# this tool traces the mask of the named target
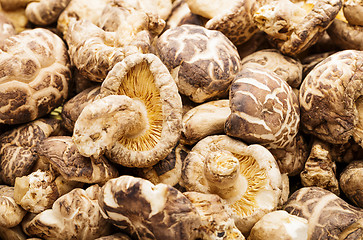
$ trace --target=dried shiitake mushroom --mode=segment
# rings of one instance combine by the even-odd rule
[[[155,42],[157,54],[172,74],[177,85],[180,93],[187,96],[196,103],[200,103],[218,98],[227,96],[230,85],[234,77],[240,71],[240,58],[237,50],[230,40],[219,31],[209,30],[201,26],[186,24],[165,31]]]
[[[109,163],[107,159],[103,156],[97,159],[84,157],[78,151],[70,136],[56,136],[52,137],[49,137],[42,141],[38,147],[38,151],[40,156],[44,157],[45,161],[48,161],[54,169],[68,181],[74,181],[86,183],[104,183],[108,180],[119,176],[117,169]]]
[[[222,99],[208,102],[201,104],[191,109],[184,114],[182,119],[183,125],[180,142],[187,145],[192,145],[205,137],[212,135],[220,134],[224,134],[224,128],[225,122],[228,117],[231,113],[228,99]]]
[[[3,9],[7,11],[14,10],[21,8],[25,8],[29,3],[34,2],[41,1],[39,0],[0,0],[0,4]]]
[[[361,92],[363,88],[362,80],[363,68],[363,52],[355,50],[344,50],[331,55],[317,65],[306,77],[300,87],[299,97],[302,129],[305,133],[313,135],[327,142],[335,144],[342,144],[347,143],[352,136],[355,141],[361,145],[363,144],[362,115],[361,110],[362,101]]]
[[[13,24],[8,18],[5,14],[0,11],[0,43],[1,45],[3,41],[10,36],[17,34],[15,28]]]
[[[253,36],[258,30],[258,29],[253,19],[253,13],[266,1],[244,0],[234,0],[226,2],[221,0],[206,1],[200,0],[186,0],[192,13],[200,15],[209,20],[205,24],[206,29],[217,30],[225,34],[234,44],[239,45],[245,42]]]
[[[303,187],[294,192],[287,201],[283,209],[291,214],[307,219],[309,224],[308,231],[308,239],[337,239],[343,230],[356,221],[362,218],[363,214],[363,209],[355,207],[349,204],[330,191],[317,187]]]
[[[201,224],[201,219],[196,209],[192,204],[181,192],[170,186],[162,183],[154,185],[150,181],[140,178],[124,175],[123,176],[109,180],[102,188],[101,194],[99,200],[99,204],[107,218],[115,225],[122,229],[134,239],[173,239],[177,240],[186,239],[197,239],[199,228]]]
[[[54,203],[51,209],[46,210],[29,219],[24,219],[22,223],[23,230],[28,236],[46,239],[57,239],[61,236],[64,240],[77,239],[83,240],[94,239],[109,234],[110,228],[110,223],[103,217],[97,200],[100,192],[100,187],[97,185],[93,185],[84,190],[80,188],[76,188],[64,195],[58,198]]]
[[[271,153],[264,147],[256,144],[248,146],[242,142],[231,138],[225,135],[215,135],[206,137],[198,142],[189,153],[183,163],[181,185],[188,191],[194,191],[204,193],[211,193],[216,194],[226,201],[228,206],[232,209],[232,215],[235,221],[237,228],[246,236],[256,222],[265,214],[276,209],[280,201],[282,184],[281,175],[277,164]]]
[[[292,55],[292,56],[297,55],[313,45],[322,35],[337,15],[342,6],[342,0],[327,0],[315,1],[313,6],[305,1],[275,0],[263,5],[254,14],[253,18],[259,29],[267,33],[271,41],[283,54]]]
[[[342,191],[345,195],[350,200],[357,206],[361,208],[363,208],[363,188],[362,184],[363,170],[363,161],[361,160],[357,160],[350,163],[349,163],[347,167],[345,167],[339,178],[339,184],[341,188]]]
[[[249,236],[248,235],[248,240],[264,240],[268,239],[281,240],[308,240],[308,222],[306,219],[290,214],[283,210],[278,210],[266,214],[254,225]]]
[[[15,178],[30,174],[32,168],[36,163],[39,157],[37,153],[37,147],[40,143],[42,141],[49,136],[58,132],[60,128],[60,121],[52,118],[43,118],[31,122],[27,124],[21,125],[0,135],[0,178],[5,183],[14,186]]]
[[[290,86],[294,88],[298,88],[302,81],[302,71],[303,67],[300,60],[281,54],[277,49],[263,49],[265,50],[260,50],[253,53],[243,58],[241,63],[243,68],[247,67],[252,68],[261,67],[269,70],[277,74],[282,79],[286,81]]]
[[[358,25],[363,26],[363,20],[362,16],[363,12],[363,1],[359,0],[345,0],[343,3],[343,10],[344,16],[349,23],[349,24],[354,25]]]
[[[0,227],[9,228],[11,228],[17,226],[22,220],[26,213],[26,212],[22,207],[17,204],[14,198],[14,187],[10,187],[5,185],[0,185]],[[1,228],[0,231],[1,233]]]
[[[16,124],[29,122],[47,114],[54,108],[62,104],[68,96],[68,84],[70,77],[70,64],[65,44],[57,35],[46,29],[37,28],[37,29],[26,30],[16,35],[10,37],[0,45],[0,90],[0,105],[1,109],[0,114],[0,123],[11,124]]]
[[[363,44],[362,40],[363,36],[363,26],[356,25],[352,25],[344,21],[339,19],[335,19],[331,25],[327,30],[327,32],[334,43],[342,49],[348,49],[363,50]]]
[[[49,25],[57,21],[59,16],[63,10],[67,7],[71,0],[39,0],[35,2],[33,2],[28,4],[26,8],[25,13],[30,22],[31,22],[37,25],[42,26]]]
[[[73,139],[80,153],[85,156],[100,156],[104,151],[109,160],[127,167],[150,167],[166,157],[177,144],[180,137],[182,115],[182,103],[176,85],[167,69],[158,57],[152,54],[133,54],[114,66],[101,86],[101,91],[99,98],[85,107],[76,122],[73,134]]]
[[[111,235],[105,236],[103,236],[96,239],[94,240],[132,240],[129,236],[123,233],[116,233]]]
[[[29,239],[22,230],[21,226],[19,225],[16,226],[12,228],[5,228],[0,226],[0,238],[4,240],[29,240]]]
[[[338,240],[362,240],[363,238],[363,218],[360,219],[350,225],[349,227],[345,228],[339,236]]]

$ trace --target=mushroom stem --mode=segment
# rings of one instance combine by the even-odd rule
[[[204,173],[208,183],[211,193],[215,193],[224,199],[234,198],[235,196],[239,196],[245,192],[247,188],[247,180],[243,178],[240,172],[240,164],[238,159],[231,153],[227,151],[217,151],[209,154],[206,159],[205,164]]]

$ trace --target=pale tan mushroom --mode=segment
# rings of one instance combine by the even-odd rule
[[[0,44],[2,44],[4,40],[10,36],[17,34],[15,28],[13,24],[6,15],[2,12],[0,12]]]
[[[177,240],[186,239],[197,239],[199,232],[199,228],[201,225],[201,219],[196,209],[192,204],[181,192],[170,186],[162,183],[155,185],[147,180],[140,178],[125,175],[118,178],[111,179],[102,187],[102,191],[99,199],[99,203],[106,217],[115,225],[122,229],[134,239],[173,239]]]
[[[254,144],[248,146],[242,142],[231,138],[225,135],[209,136],[199,141],[191,150],[184,161],[182,171],[182,179],[180,183],[187,191],[194,191],[204,193],[211,193],[216,194],[226,201],[228,206],[232,209],[232,215],[235,221],[237,228],[246,236],[256,222],[265,214],[276,209],[280,201],[282,184],[281,175],[277,164],[273,156],[267,149],[260,145]]]
[[[49,25],[57,21],[58,18],[61,13],[67,6],[71,1],[72,0],[41,0],[38,2],[33,2],[29,3],[26,7],[25,13],[30,22],[34,23],[34,24],[42,26]]]
[[[2,8],[0,4],[0,9],[1,13],[5,15],[10,21],[13,25],[15,29],[16,33],[19,33],[27,28],[29,22],[25,14],[25,9],[23,8],[7,11]]]
[[[0,227],[8,228],[12,228],[18,225],[22,220],[26,213],[26,212],[22,207],[17,204],[14,198],[14,187],[10,187],[5,185],[0,185]]]
[[[340,175],[339,180],[339,185],[342,191],[349,200],[355,205],[361,208],[363,208],[363,189],[362,185],[363,167],[363,161],[361,160],[355,160],[350,163],[345,167]]]
[[[363,26],[356,25],[352,25],[344,21],[339,19],[335,19],[331,25],[327,30],[327,32],[334,43],[342,49],[350,49],[363,50],[363,44],[361,40],[362,40],[363,34]]]
[[[160,35],[155,44],[157,54],[172,74],[177,85],[180,93],[187,96],[196,103],[200,103],[227,96],[230,85],[234,77],[240,71],[240,58],[237,50],[230,40],[219,31],[209,30],[203,27],[189,24],[186,24],[181,26],[166,30],[163,34]]]
[[[343,3],[343,10],[344,16],[349,23],[349,24],[363,26],[363,20],[362,16],[363,12],[363,1],[361,0],[345,0]]]
[[[34,2],[41,1],[39,0],[1,0],[0,3],[2,8],[7,11],[11,10],[15,10],[21,8],[25,8],[29,3]]]
[[[73,134],[73,139],[80,153],[85,156],[92,156],[97,157],[105,153],[109,160],[127,167],[150,167],[166,157],[176,145],[180,137],[182,105],[176,85],[166,67],[159,58],[152,54],[135,54],[129,56],[115,66],[110,72],[102,85],[99,98],[85,107],[76,122]]]

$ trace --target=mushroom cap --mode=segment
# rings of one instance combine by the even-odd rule
[[[339,178],[339,184],[341,189],[347,197],[350,200],[357,206],[361,208],[363,208],[363,193],[362,189],[363,189],[362,183],[363,171],[363,162],[361,159],[360,161],[356,160],[349,163],[347,167],[345,167]]]
[[[347,227],[362,217],[363,213],[362,209],[352,206],[330,191],[317,187],[303,187],[293,193],[283,207],[284,210],[293,215],[307,219],[309,224],[308,231],[308,239],[338,239],[339,234]]]
[[[39,157],[36,149],[40,142],[52,134],[56,133],[60,128],[60,121],[56,119],[46,118],[42,118],[19,126],[0,135],[0,170],[0,175],[2,180],[9,185],[14,185],[15,179],[17,177],[28,175],[35,164]]]
[[[220,134],[224,134],[224,128],[225,122],[228,117],[231,113],[228,99],[224,99],[220,100],[217,100],[204,103],[192,108],[183,115],[183,127],[180,142],[187,145],[192,145],[205,137],[212,135]]]
[[[38,1],[36,0],[0,0],[1,8],[2,8],[7,11],[15,10],[21,8],[25,8],[27,4],[31,3],[29,2]]]
[[[0,43],[1,43],[8,37],[16,34],[16,32],[15,28],[13,24],[7,16],[2,12],[0,12]]]
[[[0,238],[5,239],[15,239],[24,240],[29,239],[24,233],[20,225],[18,225],[12,228],[5,228],[0,226]]]
[[[327,30],[327,32],[334,43],[342,49],[350,49],[363,50],[363,45],[362,41],[363,33],[363,26],[355,25],[350,25],[350,24],[338,19],[335,19]]]
[[[177,85],[180,93],[187,96],[196,103],[200,103],[221,97],[227,96],[229,87],[234,77],[240,69],[240,58],[237,49],[227,37],[219,31],[209,30],[201,26],[185,24],[174,28],[166,30],[156,41],[156,52],[160,58],[172,74]]]
[[[182,171],[182,179],[180,183],[187,191],[194,191],[204,193],[213,193],[218,195],[224,199],[232,210],[236,225],[243,234],[247,234],[258,219],[268,212],[275,210],[280,200],[282,184],[281,175],[277,164],[274,158],[268,150],[262,146],[256,144],[248,146],[242,142],[231,138],[225,135],[209,136],[199,141],[191,150],[184,161]],[[221,153],[223,151],[227,152],[232,155],[238,160],[236,181],[228,180],[228,176],[233,176],[227,173],[233,170],[233,162],[221,161],[217,158],[210,158],[215,154]],[[209,179],[207,165],[208,158],[219,169],[225,170],[227,175],[225,181],[219,180],[217,175],[215,181],[221,185],[217,185]],[[234,184],[229,187],[227,184]]]
[[[62,239],[81,239],[79,240],[94,239],[109,233],[110,225],[107,220],[103,218],[97,201],[100,189],[99,185],[92,185],[85,190],[78,188],[73,189],[72,191],[58,198],[54,203],[51,209],[46,210],[36,215],[32,218],[22,222],[22,226],[24,231],[28,236],[37,237],[45,239],[56,239],[62,236]]]
[[[29,122],[47,114],[54,108],[62,104],[68,96],[68,83],[70,79],[70,64],[66,47],[63,41],[55,34],[48,30],[38,28],[36,29],[26,30],[17,35],[12,36],[6,39],[0,47],[0,70],[2,73],[0,77],[0,105],[1,109],[0,116],[0,123],[11,124],[16,124]]]
[[[70,136],[55,136],[53,137],[49,137],[41,142],[38,148],[39,155],[45,157],[56,171],[60,173],[66,180],[87,183],[104,183],[110,179],[119,176],[117,169],[109,163],[107,159],[103,156],[97,159],[93,158],[88,158],[81,155],[77,149]]]
[[[103,236],[96,239],[94,240],[132,240],[129,236],[123,233],[116,233],[111,235],[105,236]]]
[[[116,64],[103,83],[101,87],[100,99],[104,98],[111,95],[118,95],[127,96],[132,100],[139,101],[140,105],[145,107],[148,125],[143,125],[145,128],[143,132],[138,135],[133,137],[121,136],[106,153],[109,160],[128,167],[148,167],[154,165],[160,160],[165,158],[177,144],[180,137],[182,117],[182,105],[180,96],[176,85],[167,69],[157,56],[151,54],[135,54],[127,57],[121,62]]]
[[[72,0],[42,0],[39,2],[33,2],[29,3],[26,7],[25,13],[30,22],[31,22],[37,25],[43,26],[51,24],[57,21],[58,18],[61,13],[67,6],[70,2]]]
[[[342,233],[340,234],[338,239],[341,240],[347,240],[351,239],[362,240],[363,238],[363,218],[360,219],[353,223],[342,231]]]
[[[342,6],[342,0],[328,0],[316,1],[311,11],[305,12],[303,8],[297,6],[298,4],[290,2],[289,0],[283,1],[272,1],[258,9],[254,15],[254,19],[259,29],[265,31],[269,36],[272,43],[284,54],[295,56],[302,52],[314,44],[323,34],[337,15]]]
[[[308,240],[308,222],[306,219],[290,214],[283,210],[276,210],[265,215],[254,225],[248,238],[248,240],[265,240],[270,238],[276,240],[284,240],[288,239],[299,240]]]
[[[363,86],[362,82],[363,64],[363,52],[355,50],[344,50],[333,54],[318,64],[306,77],[301,85],[299,95],[301,126],[303,131],[316,137],[333,144],[345,144],[353,135],[358,134],[357,126],[359,121],[359,110],[357,102],[361,93]],[[359,136],[355,136],[355,141],[360,144]]]
[[[349,24],[354,25],[358,25],[363,26],[363,21],[362,17],[363,11],[363,1],[359,0],[347,0],[343,2],[343,8],[344,16],[349,23]]]
[[[230,102],[231,114],[226,121],[225,126],[225,131],[227,135],[239,138],[248,143],[257,143],[269,148],[283,148],[292,143],[299,130],[300,114],[299,106],[297,97],[290,86],[276,74],[267,70],[260,68],[252,68],[246,67],[239,72],[231,85],[229,98]]]
[[[282,54],[276,49],[264,49],[255,52],[243,58],[241,63],[243,67],[255,68],[257,67],[267,69],[277,74],[282,79],[286,81],[290,86],[294,88],[298,88],[302,81],[302,71],[303,67],[299,59],[296,59]]]
[[[180,192],[171,186],[162,183],[155,185],[147,180],[130,176],[125,175],[110,180],[103,186],[99,201],[100,206],[111,222],[122,229],[136,239],[195,239],[202,221],[197,211],[190,201]]]
[[[26,213],[26,211],[22,208],[15,202],[14,195],[14,187],[10,187],[5,185],[0,185],[0,227],[10,228],[14,227],[19,224],[22,220]]]

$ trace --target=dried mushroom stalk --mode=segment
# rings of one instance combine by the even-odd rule
[[[26,213],[26,212],[22,207],[17,204],[14,198],[14,187],[10,187],[5,185],[0,185],[0,229],[1,227],[8,228],[12,228],[18,225],[22,220]],[[1,233],[0,235],[1,238]],[[1,232],[1,228],[0,231]]]
[[[25,13],[30,22],[31,22],[37,25],[43,26],[51,24],[57,21],[58,18],[61,13],[67,6],[70,2],[72,0],[40,0],[40,2],[33,2],[27,5]]]
[[[159,184],[155,185],[144,179],[125,175],[118,178],[111,179],[102,187],[102,191],[99,199],[99,203],[106,216],[112,223],[125,231],[134,239],[196,239],[201,222],[200,216],[195,208],[189,200],[180,192],[174,188],[165,184]]]

